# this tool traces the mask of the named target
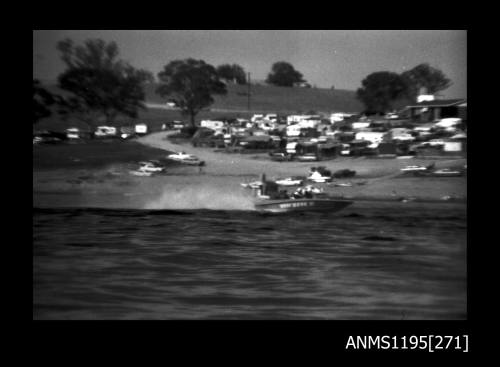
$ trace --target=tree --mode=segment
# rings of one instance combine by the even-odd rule
[[[189,115],[191,127],[195,127],[195,116],[203,109],[214,103],[213,94],[227,94],[226,85],[220,81],[216,68],[202,60],[196,60],[191,58],[183,60],[175,60],[166,65],[163,70],[158,75],[160,81],[160,85],[156,91],[160,96],[165,97],[167,96],[174,100],[184,115]]]
[[[220,78],[228,81],[242,85],[246,84],[247,82],[246,78],[246,74],[244,70],[240,65],[234,64],[232,65],[228,64],[224,64],[217,67],[217,72]]]
[[[296,83],[305,82],[302,74],[298,71],[289,63],[281,61],[282,62],[277,62],[272,65],[271,73],[269,73],[267,77],[266,82],[277,86],[292,87]]]
[[[57,48],[61,53],[61,58],[68,68],[58,78],[58,85],[61,89],[71,92],[70,96],[60,100],[59,104],[59,112],[63,114],[71,114],[92,126],[99,120],[104,118],[107,123],[112,123],[119,114],[134,118],[138,117],[138,110],[146,107],[142,104],[145,98],[144,83],[153,81],[153,75],[148,71],[136,69],[126,62],[118,58],[119,52],[117,44],[113,42],[107,43],[100,39],[88,39],[83,45],[75,47],[71,39],[66,39],[58,43]]]
[[[403,78],[397,73],[385,71],[370,73],[362,82],[362,87],[358,89],[356,93],[357,97],[365,106],[367,113],[384,113],[392,109],[392,103],[399,98],[403,97],[407,92],[407,86]]]
[[[34,78],[33,83],[33,124],[37,123],[40,119],[44,118],[49,117],[52,113],[49,107],[53,105],[56,101],[55,96],[42,87],[40,81]]]
[[[441,70],[431,67],[428,63],[423,63],[401,74],[407,85],[407,93],[408,97],[415,99],[421,88],[425,88],[429,94],[434,94],[449,87],[452,83]]]

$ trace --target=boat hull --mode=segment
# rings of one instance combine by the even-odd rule
[[[169,158],[169,159],[177,162],[180,163],[188,165],[199,166],[204,164],[204,161],[196,160],[190,160],[174,158]]]
[[[285,212],[312,211],[321,211],[336,212],[352,204],[353,201],[332,199],[284,199],[282,200],[265,200],[255,203],[256,210],[264,212],[282,213]]]

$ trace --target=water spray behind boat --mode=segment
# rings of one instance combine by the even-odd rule
[[[251,195],[242,191],[239,187],[223,181],[214,179],[206,179],[208,181],[192,183],[187,185],[181,186],[177,184],[167,184],[163,187],[162,192],[158,197],[146,203],[143,209],[163,209],[184,210],[199,209],[222,210],[254,210],[254,207]]]

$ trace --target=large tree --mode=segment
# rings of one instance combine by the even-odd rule
[[[427,93],[434,94],[449,87],[452,83],[450,79],[448,79],[442,71],[433,67],[426,63],[418,65],[412,69],[402,73],[401,75],[404,79],[408,87],[407,92],[408,97],[415,99],[422,87],[426,89]]]
[[[52,114],[50,107],[56,102],[55,96],[42,87],[40,81],[34,78],[33,83],[33,124],[37,123],[40,119],[48,117]]]
[[[148,71],[136,69],[128,63],[118,58],[119,54],[118,45],[114,42],[107,43],[100,39],[90,39],[85,41],[83,45],[75,46],[72,40],[66,39],[59,42],[57,47],[67,68],[58,78],[58,85],[61,89],[70,92],[69,96],[60,100],[60,112],[64,114],[70,114],[84,121],[92,126],[100,120],[104,119],[106,123],[113,123],[119,114],[134,118],[138,117],[138,110],[145,108],[143,102],[145,98],[144,83],[153,81],[153,75]]]
[[[220,78],[234,83],[240,84],[246,84],[247,82],[245,70],[239,65],[235,64],[229,65],[231,64],[222,64],[217,67],[217,72]]]
[[[215,67],[202,60],[197,60],[190,58],[183,60],[175,60],[166,65],[163,70],[158,75],[160,84],[156,91],[161,97],[168,97],[175,102],[180,108],[183,114],[189,116],[191,126],[195,127],[195,116],[203,109],[214,103],[213,94],[226,94],[227,92],[225,84],[221,82]]]
[[[288,62],[281,61],[273,64],[272,66],[271,73],[269,73],[267,77],[266,82],[273,85],[287,87],[292,87],[296,83],[305,82],[302,74],[298,71]]]
[[[365,112],[370,113],[384,113],[391,110],[393,102],[400,98],[404,97],[407,91],[407,86],[403,78],[397,73],[386,71],[371,73],[362,82],[362,87],[357,90],[357,97],[365,106]]]

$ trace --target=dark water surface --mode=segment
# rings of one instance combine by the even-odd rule
[[[83,209],[34,209],[33,218],[33,319],[421,319],[465,319],[467,306],[466,289],[466,205],[450,204],[360,202],[338,213],[322,213],[269,215],[248,211],[174,211]]]

